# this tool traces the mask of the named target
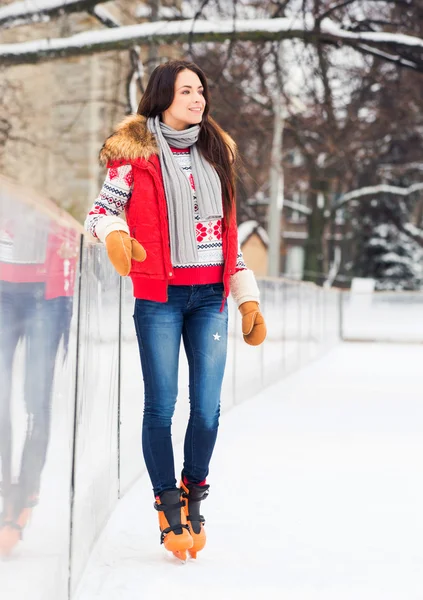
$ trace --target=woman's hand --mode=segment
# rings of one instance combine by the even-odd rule
[[[131,258],[139,262],[143,262],[147,256],[146,252],[142,245],[136,240],[132,238],[124,231],[119,230],[117,231],[113,231],[106,236],[105,243],[109,258],[116,271],[122,276],[127,276],[131,269]]]
[[[242,331],[245,342],[250,345],[255,346],[260,345],[266,337],[267,331],[263,316],[260,311],[258,302],[252,301],[248,301],[241,304],[239,307],[242,317]]]

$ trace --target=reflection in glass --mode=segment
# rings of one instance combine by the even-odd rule
[[[1,473],[0,558],[32,558],[32,562],[21,562],[18,568],[15,562],[2,563],[0,571],[0,597],[5,600],[31,592],[39,594],[45,588],[42,598],[56,598],[66,597],[69,515],[68,511],[69,497],[72,416],[74,376],[72,372],[73,358],[68,360],[69,349],[75,347],[70,332],[74,304],[73,299],[80,240],[80,236],[75,229],[54,221],[37,209],[20,201],[16,190],[2,188],[0,198],[0,449]],[[54,450],[62,452],[60,465],[52,460],[47,478],[42,477],[50,454],[53,421],[56,427],[54,434]],[[50,567],[55,559],[55,571],[48,582],[40,581],[39,575],[42,562]],[[56,513],[59,522],[51,521],[53,500],[61,500]],[[29,540],[29,551],[22,542]],[[45,497],[45,506],[39,510]],[[35,581],[40,589],[34,590]],[[37,540],[32,536],[37,530]]]

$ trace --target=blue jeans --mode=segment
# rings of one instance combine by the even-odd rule
[[[178,391],[178,368],[180,345],[182,338],[189,366],[190,415],[185,437],[183,474],[193,483],[199,483],[207,477],[219,425],[221,387],[226,363],[227,347],[228,313],[227,306],[220,313],[223,291],[222,283],[190,286],[169,286],[167,303],[161,303],[140,299],[136,299],[134,319],[137,333],[144,382],[145,398],[142,432],[142,444],[144,457],[155,495],[175,487],[176,483],[171,433],[171,427]]]

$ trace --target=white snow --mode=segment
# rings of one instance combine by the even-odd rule
[[[61,7],[65,4],[69,6],[77,3],[81,0],[68,0],[65,2],[62,0],[24,0],[19,2],[15,2],[7,5],[0,8],[0,20],[11,17],[21,17],[32,13],[36,14],[48,10],[56,9]]]
[[[207,600],[268,599],[315,600],[422,600],[421,566],[423,562],[423,434],[423,404],[421,400],[421,350],[418,346],[365,344],[343,344],[299,372],[224,415],[210,475],[211,493],[203,508],[207,520],[208,544],[197,560],[181,566],[160,547],[157,521],[149,479],[144,475],[118,505],[92,554],[76,600],[138,600],[142,598],[166,599],[175,594]],[[179,445],[175,457],[180,464],[182,449]]]
[[[156,36],[176,36],[189,33],[202,34],[213,32],[231,34],[234,30],[249,32],[261,30],[274,32],[283,31],[289,31],[292,27],[292,21],[288,19],[270,19],[246,21],[223,20],[218,22],[188,19],[181,21],[160,21],[120,27],[114,30],[99,30],[81,33],[65,38],[45,39],[13,44],[6,44],[0,45],[0,55],[18,55],[24,53],[44,52],[50,50],[62,50],[68,48],[79,48],[89,45],[101,44],[108,42],[125,40],[140,41]]]
[[[382,184],[373,186],[369,186],[350,191],[342,196],[336,205],[335,210],[347,202],[381,193],[403,196],[407,196],[415,192],[423,189],[423,183],[418,182],[406,188],[386,184]]]
[[[120,24],[117,20],[107,8],[101,5],[96,5],[93,10],[93,13],[100,21],[112,23],[114,27],[118,27],[121,25]]]
[[[374,293],[358,293],[346,292],[342,293],[343,309],[343,334],[345,339],[410,343],[422,343],[423,339],[423,293],[419,292],[407,292],[381,291]]]
[[[417,227],[413,224],[412,223],[408,223],[404,225],[404,228],[410,235],[417,236],[415,237],[419,236],[423,237],[423,229],[421,229]]]
[[[258,222],[254,220],[250,220],[242,223],[238,226],[238,239],[240,246],[249,238],[252,233],[257,233],[265,245],[269,245],[269,240],[268,235],[264,228],[260,226]]]
[[[285,207],[292,209],[293,211],[297,211],[305,215],[311,214],[312,210],[307,206],[296,201],[284,199],[283,203]],[[252,197],[247,200],[247,205],[269,205],[269,196],[262,191],[258,191]]]
[[[150,40],[155,37],[170,39],[182,35],[192,34],[203,35],[218,33],[223,34],[260,32],[281,33],[289,33],[289,38],[300,38],[314,28],[314,20],[310,14],[306,14],[301,18],[293,19],[289,18],[263,19],[223,19],[219,21],[190,19],[178,21],[161,21],[121,27],[113,30],[104,30],[84,32],[66,38],[44,39],[20,43],[0,45],[0,54],[4,59],[21,55],[36,55],[40,53],[57,52],[61,50],[79,49],[88,45],[94,47],[118,41],[129,41],[139,43]],[[376,44],[395,45],[399,44],[417,48],[423,48],[423,40],[418,37],[386,32],[351,32],[342,30],[337,24],[326,18],[321,25],[321,33],[331,35],[340,40],[363,41],[370,41]]]
[[[339,25],[329,19],[324,19],[322,23],[322,32],[332,34],[343,39],[360,40],[376,43],[395,44],[419,48],[423,48],[423,40],[419,37],[396,33],[384,32],[351,32],[342,30]]]
[[[308,233],[304,231],[290,231],[284,230],[283,233],[283,237],[287,239],[304,239],[304,240],[308,238]]]
[[[34,21],[41,20],[40,15],[48,13],[57,10],[61,8],[69,10],[73,5],[79,5],[82,0],[22,0],[24,1],[15,2],[1,8],[0,9],[0,22],[7,19],[16,19],[18,25],[28,20],[33,20]],[[101,2],[107,2],[111,0],[101,0]]]
[[[284,202],[284,206],[285,206],[299,212],[303,214],[308,215],[312,213],[312,210],[308,207],[298,202],[287,200],[285,198]]]
[[[388,59],[388,61],[395,61],[401,65],[410,67],[415,69],[417,67],[417,63],[413,61],[408,60],[401,57],[397,54],[390,54],[386,52],[380,50],[373,46],[371,47],[365,44],[361,44],[361,49],[371,53],[372,54],[380,57],[383,59]]]

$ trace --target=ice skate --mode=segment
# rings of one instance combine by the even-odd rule
[[[184,509],[185,504],[185,500],[181,500],[181,489],[173,489],[171,490],[166,490],[156,497],[155,507],[159,514],[159,525],[161,533],[161,542],[168,551],[172,552],[174,556],[183,562],[187,560],[187,550],[193,547],[193,539],[190,533]]]
[[[191,558],[195,559],[197,556],[197,552],[203,549],[206,543],[206,533],[204,527],[205,519],[200,513],[200,503],[207,498],[209,491],[209,485],[201,485],[189,483],[185,477],[182,477],[181,485],[182,493],[182,497],[186,499],[185,511],[186,517],[190,532],[194,542],[192,548],[188,550]]]
[[[18,542],[20,538],[20,535],[16,536],[16,531],[12,528],[13,518],[13,510],[12,493],[4,494],[3,503],[3,512],[0,518],[0,557],[4,558],[10,555],[14,547]]]
[[[30,497],[23,508],[19,508],[19,500],[16,488],[10,497],[5,500],[4,509],[0,524],[0,557],[5,558],[11,555],[14,549],[22,539],[23,531],[30,519],[33,508],[38,503],[38,497],[35,495]]]
[[[12,522],[5,522],[0,529],[0,557],[5,558],[9,557],[14,549],[22,538],[22,529],[16,523]]]

